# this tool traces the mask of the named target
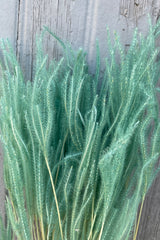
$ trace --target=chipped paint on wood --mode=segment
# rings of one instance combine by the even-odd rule
[[[149,14],[155,22],[157,21],[160,15],[160,1],[158,0],[120,0],[120,9],[119,13],[126,18],[137,22],[140,18]]]
[[[135,19],[133,18],[138,18],[142,16],[147,13],[148,0],[147,2],[147,0],[121,0],[120,5],[120,14],[128,18]]]

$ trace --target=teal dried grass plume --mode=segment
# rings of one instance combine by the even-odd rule
[[[35,71],[33,82],[25,81],[23,74],[12,49],[7,41],[1,41],[1,48],[3,52],[3,64],[1,64],[1,81],[0,85],[1,97],[1,115],[0,122],[1,136],[4,153],[4,178],[7,191],[6,201],[7,223],[6,227],[0,222],[1,230],[0,235],[2,240],[31,240],[35,239],[40,240],[124,240],[131,239],[132,234],[136,240],[137,228],[133,234],[138,206],[145,196],[159,169],[155,168],[160,152],[160,130],[159,111],[157,82],[159,78],[159,62],[158,58],[159,49],[155,47],[155,40],[159,33],[159,23],[154,28],[151,24],[147,38],[140,35],[135,31],[131,45],[126,54],[116,35],[113,45],[108,33],[108,56],[105,63],[105,73],[100,77],[100,65],[99,48],[97,44],[97,68],[94,76],[89,73],[86,61],[86,55],[81,49],[75,52],[58,38],[57,39],[64,48],[64,58],[59,61],[51,60],[48,66],[48,57],[42,52],[43,36],[37,40],[37,51]],[[97,86],[101,78],[101,86]],[[48,30],[54,37],[56,36]]]

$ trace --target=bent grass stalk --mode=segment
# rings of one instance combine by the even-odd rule
[[[49,166],[47,157],[46,157],[44,154],[46,163],[50,178],[52,186],[52,188],[56,204],[57,211],[59,224],[60,231],[61,235],[61,239],[63,240],[64,239],[63,236],[62,227],[61,222],[60,211],[59,210],[57,198],[54,184],[50,168]]]

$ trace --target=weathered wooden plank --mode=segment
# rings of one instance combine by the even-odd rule
[[[16,25],[17,19],[17,13],[18,1],[16,0],[8,1],[4,0],[0,0],[0,38],[8,38],[15,49],[16,47],[17,28],[17,23]]]
[[[16,49],[17,57],[19,61],[23,71],[26,73],[26,78],[30,80],[31,78],[32,64],[32,60],[33,44],[32,46],[33,38],[33,34],[31,33],[34,33],[33,24],[34,15],[33,14],[33,1],[29,0],[27,1],[23,1],[19,0],[18,5],[18,13],[17,24],[18,28],[17,37],[17,44]]]
[[[145,200],[142,213],[138,236],[137,240],[159,240],[160,238],[160,174],[159,174],[148,193]]]
[[[122,42],[127,46],[130,42],[134,28],[138,26],[142,32],[146,32],[147,28],[147,13],[151,14],[155,22],[159,15],[159,1],[135,0],[136,1],[128,0],[115,0],[106,2],[106,0],[85,1],[81,0],[72,1],[70,0],[51,0],[47,1],[39,0],[20,1],[19,6],[19,21],[18,48],[17,50],[20,62],[26,74],[27,80],[31,78],[32,65],[35,52],[35,36],[40,33],[44,25],[50,28],[55,33],[64,40],[68,40],[74,48],[82,47],[88,52],[88,60],[93,71],[95,64],[95,49],[96,39],[98,39],[100,44],[101,54],[102,59],[106,56],[107,52],[106,37],[107,36],[106,29],[107,25],[113,30],[117,31],[120,35]],[[50,56],[58,57],[61,53],[60,49],[55,41],[48,35],[45,41],[45,47]]]

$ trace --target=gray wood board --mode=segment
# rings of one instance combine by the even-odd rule
[[[132,34],[136,26],[144,33],[147,33],[147,16],[148,12],[152,16],[153,22],[156,22],[159,17],[160,11],[160,0],[154,0],[97,0],[93,1],[85,0],[50,0],[46,1],[42,0],[16,0],[8,1],[0,0],[1,5],[0,14],[0,31],[1,37],[9,37],[12,43],[25,75],[26,79],[31,80],[34,70],[34,66],[36,39],[36,35],[40,34],[44,25],[48,27],[62,39],[71,43],[74,49],[81,47],[88,52],[87,60],[90,66],[90,70],[94,71],[95,66],[96,44],[96,40],[99,40],[102,63],[102,67],[104,59],[107,54],[106,34],[106,25],[111,29],[111,35],[113,35],[115,30],[119,35],[124,46],[128,47],[132,38]],[[143,240],[160,239],[160,226],[159,222],[160,214],[160,177],[158,177],[147,195],[144,206],[140,225],[138,239]],[[62,55],[62,51],[55,40],[47,33],[44,42],[45,50],[49,55],[50,58],[58,58]],[[2,177],[0,186],[1,196],[4,196],[2,186]],[[4,197],[2,197],[1,202],[3,201]],[[2,176],[2,172],[1,170],[0,176]]]

